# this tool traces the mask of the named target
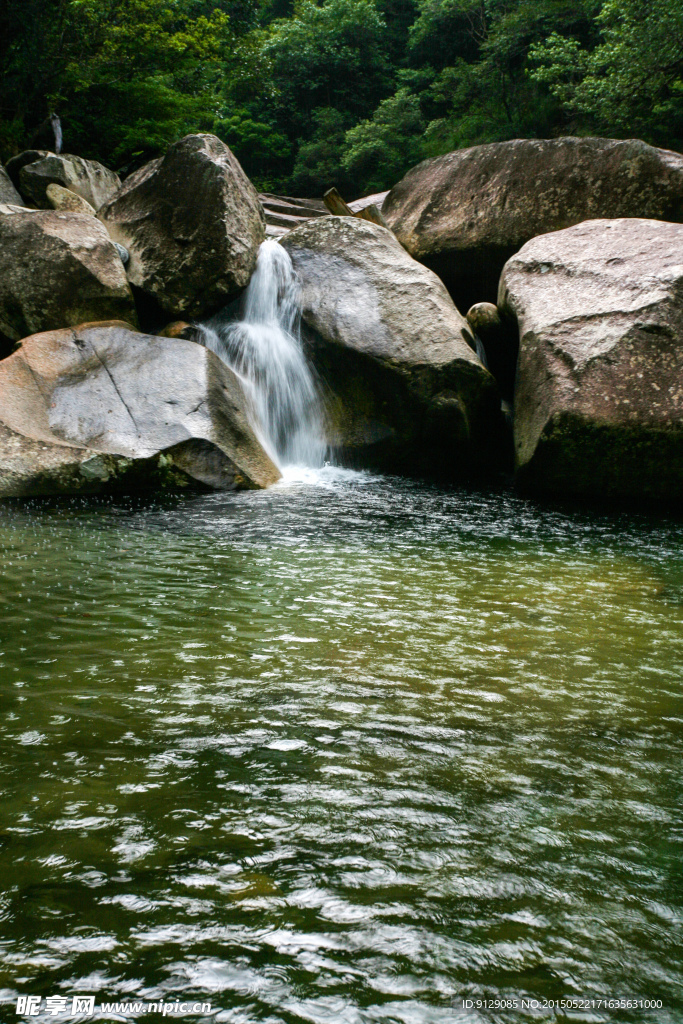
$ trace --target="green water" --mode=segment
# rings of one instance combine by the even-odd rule
[[[683,539],[676,521],[639,515],[537,508],[509,494],[473,494],[331,470],[266,492],[137,502],[68,502],[4,505],[0,510],[0,729],[0,872],[0,1020],[13,1020],[17,994],[94,993],[99,1000],[206,998],[213,1010],[196,1021],[346,1024],[566,1020],[683,1021]],[[571,1013],[462,1007],[462,1000],[525,996],[545,1000],[573,997],[635,997],[661,1000],[662,1008]]]

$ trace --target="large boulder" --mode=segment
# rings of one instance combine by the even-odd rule
[[[23,206],[23,202],[22,198],[14,186],[10,177],[5,168],[0,165],[0,204],[19,206]]]
[[[134,301],[121,260],[103,225],[91,215],[66,212],[30,210],[3,205],[0,209],[0,335],[12,342],[38,332],[76,325],[87,321],[111,319],[123,319],[137,325]]]
[[[52,206],[46,194],[49,184],[57,184],[81,197],[96,210],[112,196],[121,187],[121,181],[117,174],[96,161],[91,161],[69,154],[42,153],[38,151],[33,151],[37,158],[20,162],[26,154],[22,154],[17,158],[14,166],[15,174],[18,178],[18,188],[25,200],[38,208],[48,209]]]
[[[495,302],[500,272],[507,259],[532,237],[595,218],[645,217],[670,221],[683,221],[683,155],[652,147],[639,140],[621,141],[597,138],[562,138],[551,140],[518,140],[474,147],[428,160],[413,168],[390,192],[381,208],[386,220],[410,253],[440,274],[463,313],[474,303],[485,301]]]
[[[461,317],[440,280],[406,253],[388,229],[348,216],[313,219],[281,239],[300,282],[300,302],[310,356],[329,393],[333,438],[346,454],[360,464],[376,464],[388,469],[428,471],[452,476],[464,471],[491,469],[492,448],[498,441],[500,399],[495,382],[473,350],[475,342],[465,320]]]
[[[135,487],[202,486],[223,490],[268,486],[280,477],[249,426],[243,393],[235,374],[207,349],[191,342],[141,335],[123,322],[110,322],[39,334],[24,340],[19,350],[0,364],[0,497],[58,493],[75,493]]]
[[[20,181],[19,177],[21,169],[28,164],[33,163],[45,157],[53,154],[46,150],[30,149],[12,157],[7,162],[6,169],[9,176],[16,189],[19,190]]]
[[[129,282],[157,305],[165,315],[181,319],[199,319],[220,309],[248,283],[256,264],[258,248],[265,237],[265,219],[257,193],[228,147],[213,135],[190,135],[171,146],[164,157],[151,162],[127,179],[116,195],[98,213],[112,237],[130,252]]]
[[[683,499],[683,225],[641,219],[594,220],[531,240],[506,265],[501,280],[499,305],[518,319],[520,335],[514,426],[517,470],[520,483],[529,490],[541,494],[618,498]]]

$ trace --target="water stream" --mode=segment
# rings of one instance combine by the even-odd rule
[[[297,286],[289,255],[277,241],[267,239],[260,247],[256,270],[245,294],[243,316],[241,321],[203,326],[203,343],[215,352],[239,375],[253,411],[252,422],[263,444],[280,467],[295,466],[322,467],[327,447],[324,432],[322,405],[318,388],[313,372],[305,357],[301,341]]]

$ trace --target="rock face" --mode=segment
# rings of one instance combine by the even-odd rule
[[[270,238],[280,238],[289,231],[297,228],[305,221],[315,217],[329,216],[329,212],[322,200],[301,199],[297,198],[280,196],[268,193],[259,193],[259,200],[262,206],[266,222],[266,235]]]
[[[54,209],[69,212],[83,213],[95,216],[96,212],[93,206],[80,196],[68,189],[58,184],[48,184],[46,191],[46,197],[50,206]]]
[[[135,307],[123,265],[105,229],[95,217],[82,214],[3,207],[0,213],[0,333],[12,342],[36,333],[95,320],[124,319],[137,327]]]
[[[683,499],[683,225],[636,219],[594,220],[531,240],[504,268],[498,302],[519,321],[520,339],[514,426],[517,472],[521,484],[534,493],[612,498]]]
[[[19,206],[23,206],[23,200],[14,186],[5,168],[0,165],[0,204]]]
[[[328,388],[333,435],[339,447],[357,463],[451,475],[489,467],[498,422],[500,398],[494,381],[473,351],[474,339],[438,277],[410,257],[387,229],[356,218],[332,217],[310,221],[282,239],[300,281],[302,310],[312,362]]]
[[[18,188],[25,200],[40,208],[49,209],[51,205],[46,193],[49,184],[57,184],[81,197],[96,210],[113,195],[122,184],[117,174],[95,161],[88,161],[74,155],[46,153],[39,156],[36,160],[23,163],[18,169]]]
[[[19,176],[22,167],[28,164],[33,163],[46,157],[53,154],[46,150],[30,149],[23,152],[9,159],[6,165],[7,172],[15,188],[19,189]]]
[[[384,202],[390,192],[386,191],[385,192],[373,194],[351,202],[348,205],[351,210],[356,213],[372,205],[377,206],[377,208],[381,210]]]
[[[248,423],[242,391],[235,375],[212,352],[191,342],[157,338],[136,333],[126,323],[110,322],[41,334],[25,339],[17,352],[0,363],[0,497],[83,492],[132,487],[202,485],[221,490],[266,486],[278,479],[279,473],[261,447]]]
[[[257,194],[230,150],[212,135],[190,135],[172,145],[165,156],[150,163],[131,176],[99,213],[112,238],[126,247],[130,254],[128,280],[168,316],[184,319],[198,319],[218,310],[247,284],[256,264],[258,247],[265,237],[265,220]]]
[[[683,155],[651,147],[638,140],[619,141],[597,138],[563,138],[552,140],[520,140],[473,147],[423,162],[408,173],[390,192],[381,208],[388,223],[411,254],[441,275],[460,310],[480,301],[495,302],[499,276],[505,261],[531,238],[594,218],[643,217],[677,222],[683,220]]]

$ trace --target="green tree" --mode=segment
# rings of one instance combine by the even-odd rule
[[[14,148],[28,143],[32,132],[51,106],[59,110],[64,122],[66,148],[119,165],[142,161],[164,150],[169,143],[188,131],[211,129],[221,84],[240,54],[230,23],[228,3],[203,0],[59,0],[53,5],[30,0],[21,0],[21,15],[36,14],[32,25],[22,26],[18,0],[8,0],[8,38],[3,55],[3,81],[0,91],[4,124],[14,125]]]
[[[247,174],[261,191],[272,192],[284,187],[288,177],[286,169],[290,166],[293,146],[287,137],[274,125],[256,117],[246,108],[232,109],[213,123],[213,132],[231,148],[239,160]]]
[[[264,37],[261,54],[271,67],[272,94],[261,102],[260,110],[273,118],[279,130],[291,140],[294,158],[286,169],[285,191],[318,196],[333,183],[345,190],[353,186],[342,164],[345,132],[359,120],[371,114],[380,100],[392,91],[393,81],[389,53],[391,42],[384,19],[375,0],[299,0],[290,18],[274,20]],[[387,0],[403,8],[410,0]]]
[[[81,151],[88,149],[87,139],[104,135],[113,163],[147,160],[189,130],[210,129],[220,77],[233,40],[227,14],[216,6],[208,14],[198,13],[196,0],[85,0],[72,0],[78,35],[90,40],[90,52],[68,61],[59,100],[71,118],[71,135],[79,137]]]
[[[609,134],[636,134],[653,141],[679,146],[683,135],[683,6],[679,0],[652,0],[647,4],[634,0],[606,0],[595,20],[601,35],[599,44],[589,49],[580,40],[555,32],[545,41],[531,47],[530,58],[536,66],[531,77],[549,85],[553,94],[580,124],[592,126]]]
[[[411,31],[411,58],[420,66],[428,55],[434,74],[420,96],[428,123],[424,143],[424,155],[432,155],[466,145],[521,137],[554,135],[568,123],[560,104],[548,88],[528,75],[530,47],[561,27],[582,39],[590,33],[590,14],[595,5],[595,0],[467,0],[423,0],[419,16]]]
[[[327,189],[334,186],[344,192],[355,189],[355,185],[343,166],[342,160],[346,130],[352,121],[348,116],[332,107],[323,107],[312,112],[311,120],[313,125],[311,138],[299,146],[291,178],[291,189],[296,195],[311,196],[322,196]]]
[[[316,195],[333,183],[351,195],[390,187],[415,161],[464,146],[519,137],[546,137],[566,133],[631,134],[678,149],[683,141],[683,0],[509,0],[0,0],[0,149],[3,159],[29,144],[36,128],[54,105],[62,117],[66,149],[128,171],[165,150],[168,144],[189,131],[214,131],[233,148],[249,174],[262,189]]]
[[[357,184],[359,191],[370,193],[388,189],[402,177],[421,157],[422,136],[424,125],[418,98],[404,86],[392,96],[381,102],[371,118],[360,123],[346,133],[342,165]]]
[[[51,5],[41,0],[5,0],[0,5],[0,147],[4,159],[28,144],[33,133],[49,112],[48,99],[58,88],[65,64],[63,50],[70,45],[72,16],[70,0],[59,0]]]
[[[389,63],[383,49],[385,23],[373,0],[325,0],[319,5],[311,0],[302,0],[291,19],[274,21],[264,52],[272,62],[273,81],[277,89],[282,117],[303,135],[313,127],[311,116],[313,111],[320,108],[334,108],[358,118],[369,115],[380,99],[391,90],[391,76]]]

